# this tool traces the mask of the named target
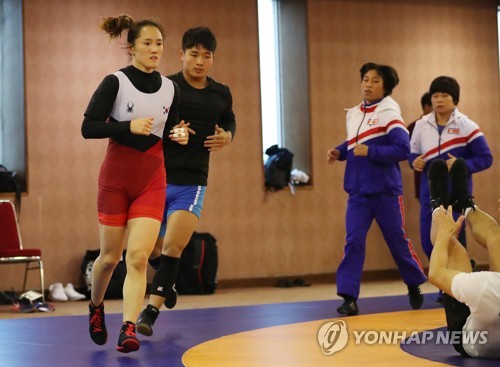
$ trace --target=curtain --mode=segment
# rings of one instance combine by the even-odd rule
[[[22,187],[25,187],[26,156],[25,139],[24,81],[23,38],[22,0],[0,0],[0,164],[4,165],[9,169],[17,172]]]

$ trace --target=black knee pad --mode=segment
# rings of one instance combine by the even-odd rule
[[[166,298],[167,293],[173,286],[177,277],[180,259],[164,255],[161,256],[160,264],[153,279],[151,287],[151,294],[157,295]]]

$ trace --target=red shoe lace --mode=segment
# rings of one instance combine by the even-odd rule
[[[126,329],[124,331],[125,335],[129,336],[130,337],[134,337],[136,336],[135,329],[135,325],[130,323],[128,323]]]
[[[95,308],[97,309],[94,309],[94,315],[91,317],[90,322],[93,328],[94,333],[95,332],[102,331],[102,316],[101,311],[103,310]]]

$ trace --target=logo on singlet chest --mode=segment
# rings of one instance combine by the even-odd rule
[[[134,107],[134,103],[133,101],[129,101],[127,104],[127,107],[126,112],[129,113],[133,113]]]

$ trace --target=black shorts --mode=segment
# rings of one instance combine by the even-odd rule
[[[467,320],[470,315],[470,310],[468,306],[458,301],[454,298],[443,292],[442,296],[443,304],[445,312],[447,324],[447,328],[449,332],[458,332],[462,333],[465,324]],[[462,342],[462,338],[460,338],[460,343],[453,343],[453,346],[458,353],[465,357],[471,357],[467,353],[463,347]]]

